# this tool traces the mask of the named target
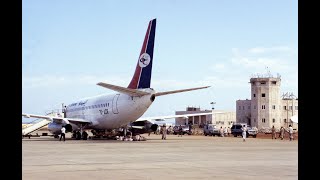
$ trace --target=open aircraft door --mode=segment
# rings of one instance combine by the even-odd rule
[[[118,113],[117,103],[118,99],[120,95],[121,94],[117,94],[113,97],[112,106],[112,110],[114,114],[118,114],[119,112]]]

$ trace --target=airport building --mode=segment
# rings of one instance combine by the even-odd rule
[[[270,128],[274,126],[278,129],[282,126],[286,128],[292,125],[294,129],[298,129],[298,124],[291,121],[291,118],[298,115],[298,98],[291,93],[286,93],[281,96],[280,91],[281,79],[279,75],[275,78],[269,74],[265,76],[259,76],[257,75],[251,78],[249,83],[251,84],[251,100],[236,100],[236,121],[240,123],[246,123],[250,125],[259,129],[266,129]]]
[[[226,127],[231,127],[234,122],[235,124],[236,118],[236,113],[231,111],[213,110],[201,110],[200,107],[196,108],[197,107],[188,107],[187,106],[186,111],[176,111],[175,114],[178,115],[189,114],[200,113],[204,113],[213,112],[213,117],[212,115],[208,115],[194,116],[186,118],[175,118],[175,124],[178,125],[185,125],[190,124],[195,125],[214,124],[218,126],[218,127],[222,126],[223,128]]]

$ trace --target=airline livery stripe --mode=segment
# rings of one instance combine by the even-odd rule
[[[152,20],[149,24],[148,29],[146,35],[145,41],[143,45],[144,45],[143,49],[141,49],[141,52],[139,57],[144,53],[146,52],[148,45],[151,29],[152,24]],[[137,88],[139,87],[142,70],[142,66],[140,69],[139,80],[137,81],[138,83],[136,88]]]
[[[138,85],[138,81],[139,81],[142,69],[143,68],[139,66],[139,60],[138,60],[136,67],[136,68],[133,78],[128,87],[129,88],[133,89],[137,89]],[[147,46],[147,44],[149,37],[150,30],[152,25],[152,21],[150,22],[149,23],[149,24],[145,37],[142,47],[140,54],[138,58],[139,59],[140,57],[146,50]]]

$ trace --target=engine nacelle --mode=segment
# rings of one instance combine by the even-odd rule
[[[78,128],[76,127],[72,127],[76,125],[67,124],[60,124],[56,123],[52,122],[54,123],[49,123],[48,126],[48,131],[53,134],[59,134],[61,133],[61,129],[63,125],[65,126],[66,132],[72,132],[72,130]]]
[[[132,122],[131,125],[134,126],[143,126],[143,129],[132,129],[133,132],[142,134],[144,133],[155,132],[157,130],[158,126],[157,124],[153,124],[147,121],[135,121],[137,122]]]
[[[159,125],[155,124],[152,124],[150,128],[152,131],[156,131]]]

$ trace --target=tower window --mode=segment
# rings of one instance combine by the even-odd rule
[[[265,118],[262,118],[262,122],[265,123]]]
[[[266,84],[266,82],[262,81],[264,82],[260,82],[260,84]]]
[[[253,94],[253,97],[255,97],[255,94]]]
[[[239,110],[241,110],[241,106],[239,106]]]
[[[273,119],[273,123],[275,123],[275,119]]]
[[[287,121],[288,120],[284,119],[284,123],[287,123]]]
[[[265,97],[265,93],[262,93],[262,97]]]
[[[272,84],[276,84],[276,81],[272,81]]]
[[[265,105],[262,105],[262,109],[265,109]]]
[[[285,111],[286,109],[287,111],[287,106],[283,106]]]
[[[291,106],[289,106],[289,108],[291,111],[293,107]]]
[[[275,105],[272,105],[272,109],[275,109]]]
[[[245,109],[243,105],[243,111]]]

